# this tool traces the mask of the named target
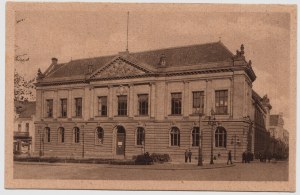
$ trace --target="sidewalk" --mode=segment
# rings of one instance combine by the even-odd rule
[[[100,166],[105,168],[116,169],[139,169],[160,170],[195,170],[208,169],[225,168],[234,167],[235,165],[236,164],[231,164],[227,165],[226,163],[216,163],[211,165],[209,164],[205,164],[204,162],[203,166],[198,166],[196,162],[192,163],[188,163],[170,162],[161,164],[145,165],[120,165],[104,164],[100,164],[80,163],[58,163],[38,162],[13,162],[16,164],[22,165],[26,165],[57,166],[66,166],[83,167],[87,167]]]

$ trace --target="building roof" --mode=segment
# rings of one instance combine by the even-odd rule
[[[154,68],[158,68],[160,59],[163,54],[165,56],[166,62],[168,67],[185,66],[194,65],[213,62],[218,62],[227,61],[231,60],[234,55],[220,42],[215,42],[211,43],[202,44],[179,47],[175,47],[171,48],[140,52],[132,53],[128,53],[126,57],[132,61],[145,64]],[[73,60],[67,63],[55,65],[50,69],[52,70],[46,73],[46,78],[50,78],[73,77],[82,78],[87,71],[89,66],[92,65],[94,71],[104,66],[120,54],[116,54],[118,55],[104,56],[93,58]]]
[[[17,101],[13,102],[15,103],[15,109],[17,114],[19,114],[19,118],[29,118],[33,115],[35,115],[36,109],[36,102],[22,101]]]

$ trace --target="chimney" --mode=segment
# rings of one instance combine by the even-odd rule
[[[50,60],[52,60],[52,65],[57,65],[58,59],[54,57]]]

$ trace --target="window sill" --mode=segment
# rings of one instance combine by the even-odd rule
[[[170,117],[175,116],[184,116],[181,114],[171,114],[167,116],[172,116]]]
[[[104,116],[94,116],[97,118],[107,118],[109,116],[105,115],[106,116],[102,115]]]
[[[130,117],[127,115],[116,115],[113,117],[121,117],[119,118],[124,117],[122,118]]]
[[[81,118],[82,120],[83,116],[72,116],[72,118]]]
[[[189,116],[199,116],[199,113],[191,113],[193,114],[189,114]],[[204,116],[204,114],[202,113],[200,113],[200,116]]]
[[[149,117],[149,115],[134,115],[134,117]]]

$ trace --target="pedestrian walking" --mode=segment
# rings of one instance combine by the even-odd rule
[[[232,160],[231,150],[230,149],[228,153],[228,157],[227,166],[230,160],[231,165],[232,163],[233,165]]]
[[[191,162],[192,153],[190,149],[189,148],[188,156],[190,164]]]
[[[246,163],[246,152],[245,150],[242,154],[242,163]]]
[[[188,150],[186,148],[185,153],[185,163],[187,163],[188,157]]]

